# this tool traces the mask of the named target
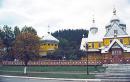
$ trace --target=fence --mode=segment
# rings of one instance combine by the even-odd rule
[[[56,66],[60,65],[59,66],[65,65],[69,65],[71,66],[74,65],[72,66],[76,65],[80,65],[78,66],[82,65],[80,66],[87,65],[87,61],[83,60],[42,60],[40,61],[30,61],[29,60],[28,65],[45,65]],[[24,65],[24,62],[20,61],[3,61],[2,64],[5,65]],[[88,62],[88,65],[102,65],[102,62],[100,61],[95,62],[91,61],[93,62]]]
[[[80,66],[87,65],[87,61],[85,60],[41,60],[37,61],[30,61],[29,60],[28,65],[43,65],[54,66],[58,66],[59,65],[60,66],[65,65],[72,66],[73,65],[74,66],[79,65]],[[90,60],[88,61],[88,65],[98,65],[107,64],[111,64],[115,62],[111,59],[107,60],[100,60],[96,61]],[[20,61],[2,61],[2,64],[5,65],[24,65],[24,62]],[[121,60],[117,63],[129,63],[130,65],[130,59],[126,59],[126,61]]]

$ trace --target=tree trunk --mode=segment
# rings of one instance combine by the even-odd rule
[[[1,58],[0,60],[0,68],[3,64]]]

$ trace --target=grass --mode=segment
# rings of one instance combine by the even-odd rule
[[[27,71],[30,72],[34,71],[37,72],[55,72],[68,71],[73,71],[74,73],[74,71],[78,72],[76,71],[81,72],[82,72],[86,71],[87,67],[85,66],[28,66]],[[0,66],[0,70],[7,71],[23,71],[24,66],[2,66],[1,68]],[[90,72],[97,71],[103,69],[104,69],[104,68],[100,66],[94,67],[96,66],[88,66],[88,68]]]
[[[28,66],[27,71],[28,74],[25,76],[39,77],[54,78],[73,78],[82,79],[91,78],[95,78],[95,76],[93,74],[87,75],[86,72],[87,67],[85,66]],[[1,67],[0,68],[0,74],[13,75],[17,75],[21,76],[25,75],[23,73],[24,66],[3,66]],[[88,68],[89,72],[93,72],[101,70],[102,70],[106,69],[100,66],[94,67],[96,66],[89,66]],[[80,74],[75,74],[75,73],[79,73]],[[52,72],[53,72],[55,73],[50,73]],[[48,71],[49,73],[47,73]],[[37,73],[34,73],[35,72]]]

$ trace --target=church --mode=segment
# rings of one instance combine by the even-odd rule
[[[106,25],[104,31],[105,29],[105,33],[103,33],[102,29],[100,29],[96,26],[95,21],[93,18],[93,23],[91,27],[90,28],[89,33],[87,38],[83,36],[82,40],[81,41],[80,50],[85,51],[86,51],[86,55],[80,59],[84,60],[88,60],[86,59],[88,58],[89,63],[107,63],[105,64],[114,63],[130,63],[130,37],[126,31],[126,24],[125,24],[118,18],[117,13],[115,7],[113,11],[113,16],[111,20],[110,20],[108,25]]]
[[[41,46],[40,44],[39,54],[41,57],[45,57],[49,51],[50,54],[51,53],[52,53],[57,49],[58,49],[59,40],[53,36],[52,36],[50,32],[49,32],[43,36],[40,40]]]

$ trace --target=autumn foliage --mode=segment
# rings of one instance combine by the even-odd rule
[[[24,33],[19,34],[16,38],[14,42],[13,51],[14,51],[14,55],[16,59],[19,59],[25,62],[28,62],[29,60],[33,60],[37,58],[39,54],[39,45],[40,47],[39,37],[37,35],[30,33],[22,32]]]

